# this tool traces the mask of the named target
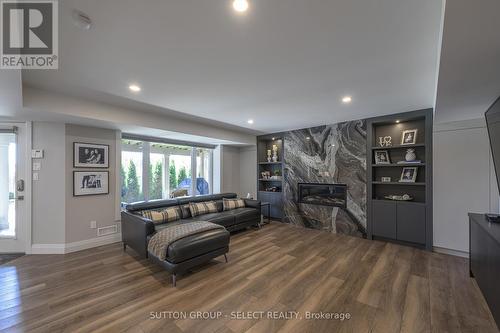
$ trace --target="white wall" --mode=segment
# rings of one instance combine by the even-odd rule
[[[117,175],[115,165],[116,136],[114,130],[80,126],[68,124],[65,126],[66,132],[66,158],[65,162],[66,188],[66,243],[70,243],[92,239],[97,237],[97,229],[90,229],[90,221],[96,221],[97,227],[99,228],[115,224],[116,187]],[[73,168],[73,142],[78,142],[100,144],[104,144],[109,146],[109,168],[101,170],[109,172],[109,194],[104,195],[73,197],[73,171],[83,170]]]
[[[38,173],[38,180],[33,180],[32,193],[32,233],[33,253],[62,253],[94,246],[92,244],[101,245],[111,240],[101,238],[97,239],[97,229],[90,229],[90,221],[97,220],[97,227],[107,226],[116,223],[115,205],[116,181],[115,163],[116,135],[114,130],[80,126],[49,122],[33,122],[32,142],[33,148],[44,149],[44,158],[36,161],[41,163],[41,169]],[[86,142],[110,145],[110,166],[107,170],[110,174],[110,194],[101,196],[73,197],[73,142]],[[116,241],[120,238],[118,234],[112,240]]]
[[[434,229],[434,247],[467,253],[469,248],[468,239],[468,212],[486,213],[499,211],[499,196],[492,162],[486,125],[483,119],[434,125],[434,145],[433,149],[434,169],[433,179],[434,211],[433,217]]]
[[[44,122],[34,122],[32,126],[32,145],[34,149],[44,149],[44,158],[36,161],[41,163],[41,170],[38,172],[39,180],[33,180],[32,191],[32,242],[35,244],[61,244],[65,243],[65,191],[66,177],[64,177],[66,156],[65,145],[65,124]]]
[[[240,193],[240,163],[239,148],[231,146],[223,145],[221,148],[221,192],[229,192]]]
[[[240,196],[245,197],[249,192],[253,198],[257,198],[257,186],[256,182],[257,172],[257,151],[256,146],[252,146],[248,147],[241,147],[239,153],[240,174],[239,191]]]

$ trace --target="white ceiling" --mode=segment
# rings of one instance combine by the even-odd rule
[[[500,0],[454,0],[446,2],[446,6],[440,64],[436,106],[436,122],[447,122],[479,118],[484,116],[485,111],[500,95]]]
[[[306,0],[250,0],[251,8],[246,15],[237,15],[231,10],[231,0],[158,0],[154,1],[120,0],[60,0],[60,69],[56,71],[24,71],[23,80],[29,84],[55,90],[71,90],[75,95],[82,91],[97,91],[180,112],[265,132],[271,132],[430,107],[434,106],[442,3],[438,0]],[[71,23],[71,11],[75,8],[87,13],[94,23],[90,31],[82,31]],[[135,95],[128,91],[129,83],[138,83],[144,90]],[[353,95],[352,105],[342,105],[340,100],[343,95]],[[245,121],[255,119],[252,127]]]

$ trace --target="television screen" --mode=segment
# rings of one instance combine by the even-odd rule
[[[500,96],[486,112],[485,114],[489,136],[491,149],[496,173],[497,183],[500,190]]]

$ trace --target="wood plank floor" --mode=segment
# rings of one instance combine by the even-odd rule
[[[171,287],[169,274],[145,260],[138,260],[133,251],[123,252],[120,243],[65,255],[24,256],[0,267],[0,331],[13,332],[263,332],[464,332],[498,332],[490,313],[474,281],[468,277],[468,262],[464,259],[391,244],[300,228],[274,222],[258,230],[248,230],[232,236],[228,263],[221,257],[179,278],[177,288]],[[309,320],[304,317],[307,312],[342,313],[350,315],[350,320],[326,319]],[[197,311],[213,316],[222,315],[219,319],[190,319]],[[298,318],[286,319],[269,319],[268,315],[291,315],[296,311]],[[188,318],[172,318],[177,312],[186,314]],[[246,318],[238,319],[233,316],[245,314]],[[258,318],[258,311],[263,311],[263,318]]]

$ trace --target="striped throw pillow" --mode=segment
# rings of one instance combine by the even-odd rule
[[[142,216],[149,219],[153,221],[154,224],[160,224],[164,223],[171,222],[178,220],[181,218],[180,211],[178,207],[170,207],[168,208],[156,210],[146,210],[141,212]]]
[[[226,211],[235,209],[239,208],[243,208],[245,207],[245,203],[244,200],[240,199],[229,199],[223,198],[223,210]]]
[[[191,214],[193,217],[205,214],[218,212],[217,205],[215,201],[206,201],[208,202],[190,203],[189,204]]]

